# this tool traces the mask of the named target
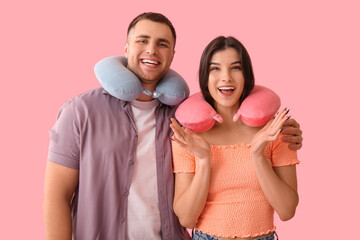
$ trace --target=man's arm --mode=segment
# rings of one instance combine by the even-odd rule
[[[70,168],[48,161],[47,164],[45,179],[45,184],[43,208],[44,212],[45,234],[47,240],[72,240],[72,222],[71,217],[70,202],[79,179],[79,171],[75,169]]]
[[[285,142],[291,143],[289,145],[289,149],[294,150],[299,150],[302,146],[303,139],[302,135],[302,131],[298,122],[294,119],[289,119],[283,124],[283,128],[282,132],[284,135],[282,139]]]

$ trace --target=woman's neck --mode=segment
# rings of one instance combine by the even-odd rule
[[[222,122],[221,126],[227,126],[231,127],[232,126],[236,126],[238,125],[236,121],[235,123],[233,120],[234,115],[237,113],[238,107],[239,106],[230,107],[216,106],[216,111],[223,119],[223,124]]]
[[[249,127],[243,123],[240,119],[235,122],[233,121],[233,117],[236,113],[238,109],[237,105],[236,107],[232,108],[218,107],[216,109],[217,113],[222,116],[224,122],[220,123],[216,122],[212,129],[200,134],[212,145],[232,145],[242,143],[246,144],[250,144],[253,137],[260,128]]]

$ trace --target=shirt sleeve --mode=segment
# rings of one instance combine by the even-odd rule
[[[172,141],[172,149],[173,159],[174,173],[184,173],[195,172],[195,156],[190,153],[183,148],[177,143],[174,141]]]
[[[274,141],[269,143],[266,147],[264,151],[266,158],[271,162],[272,166],[276,167],[283,166],[298,164],[300,163],[300,162],[297,157],[297,151],[289,149],[288,147],[289,143],[283,142],[282,139],[283,135],[281,134],[280,134],[277,140]]]
[[[78,122],[76,117],[74,113],[74,105],[71,101],[64,104],[60,110],[55,124],[49,132],[50,138],[49,150],[48,155],[48,161],[49,161],[71,168],[75,169],[79,169],[80,143],[79,131]]]

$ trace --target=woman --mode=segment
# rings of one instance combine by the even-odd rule
[[[274,209],[283,221],[289,220],[294,216],[298,200],[296,170],[297,158],[296,151],[291,150],[279,138],[283,123],[288,119],[287,114],[289,110],[285,109],[281,111],[267,124],[262,128],[249,127],[240,120],[233,122],[233,117],[243,100],[249,95],[254,85],[254,77],[250,58],[244,46],[235,37],[216,37],[207,47],[202,54],[199,73],[200,88],[205,98],[223,118],[223,123],[216,123],[213,128],[205,132],[195,134],[188,129],[182,129],[173,118],[171,126],[174,133],[173,140],[173,150],[175,182],[174,210],[183,226],[190,228],[195,228],[193,239],[274,239],[275,229],[273,222]]]

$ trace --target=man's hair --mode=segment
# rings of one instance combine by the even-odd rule
[[[245,80],[244,88],[239,100],[241,104],[244,99],[249,95],[252,90],[254,86],[254,75],[253,71],[250,57],[246,49],[242,44],[242,43],[235,38],[230,36],[230,37],[219,36],[211,41],[204,50],[201,57],[200,63],[199,74],[199,78],[200,88],[203,95],[205,99],[208,103],[214,107],[214,100],[211,95],[208,88],[209,72],[209,68],[211,59],[214,53],[218,51],[224,50],[228,48],[232,48],[236,50],[239,54]]]
[[[174,40],[174,46],[175,48],[176,38],[176,33],[174,28],[172,24],[169,19],[162,14],[158,13],[150,12],[144,12],[133,19],[129,26],[128,25],[127,36],[133,27],[134,28],[137,23],[141,20],[149,20],[160,23],[166,24],[170,29],[172,33]]]

